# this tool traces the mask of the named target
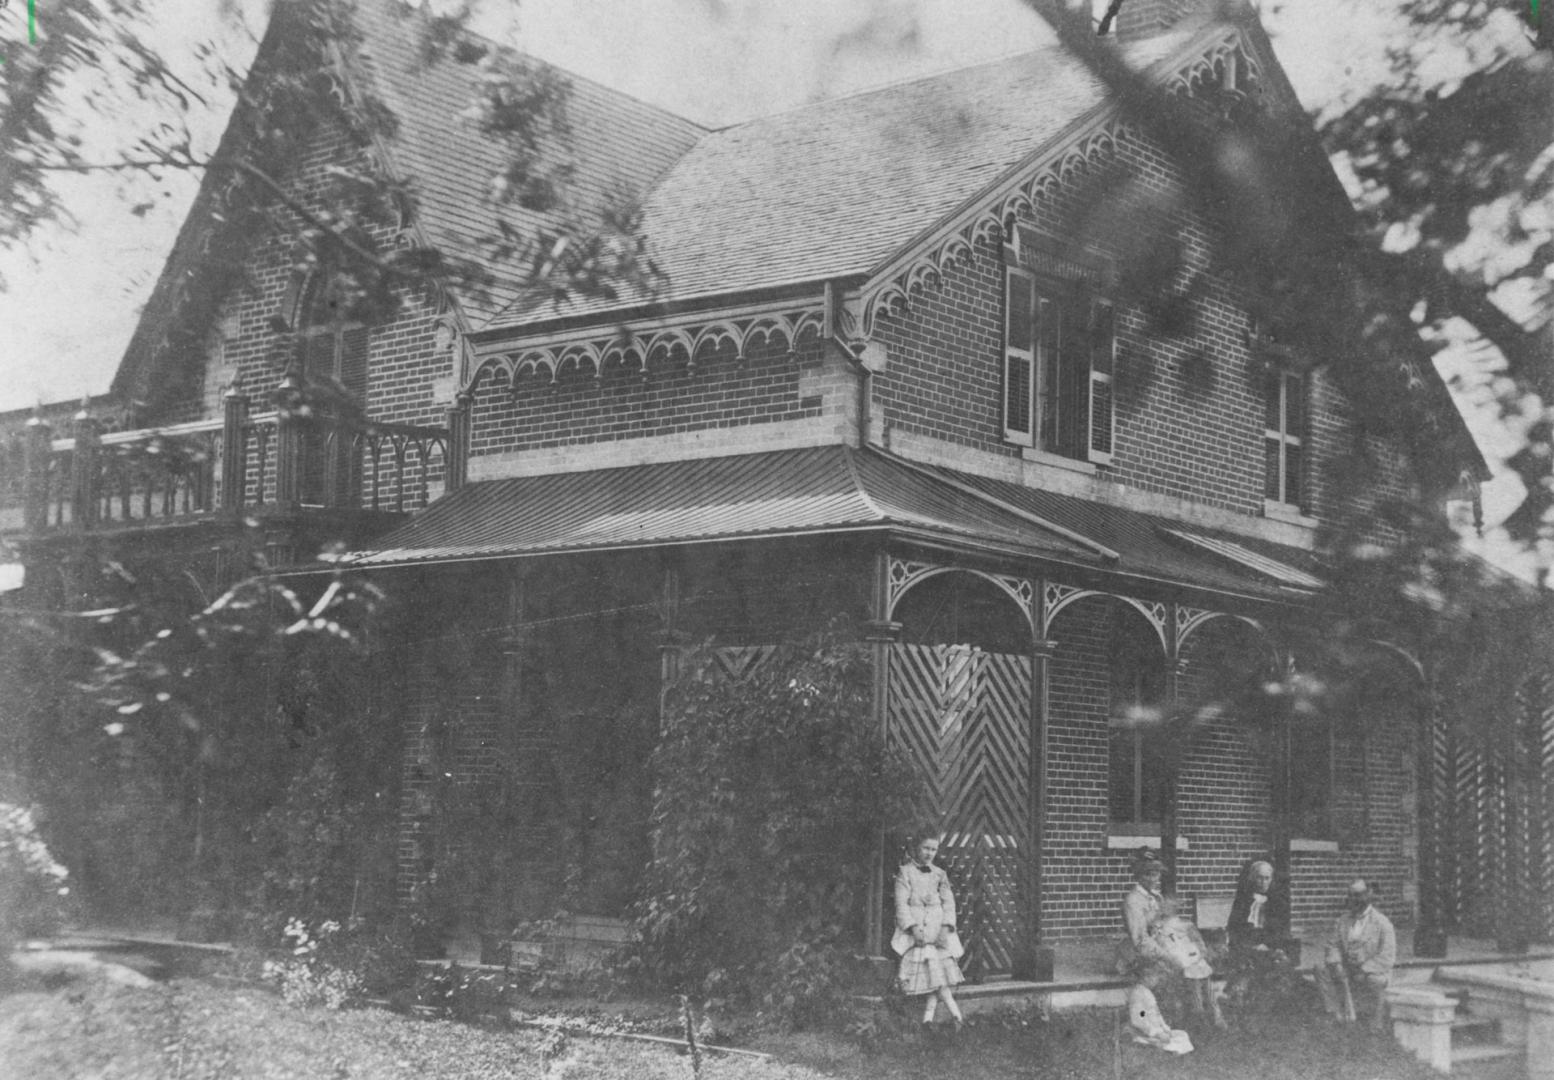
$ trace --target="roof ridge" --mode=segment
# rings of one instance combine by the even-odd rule
[[[581,81],[609,94],[625,98],[696,128],[706,135],[718,130],[658,103],[606,84],[597,79],[584,75],[533,52],[503,43],[490,36],[462,25],[458,32],[460,36],[485,45],[498,52],[514,55],[546,65],[573,81]],[[399,8],[403,16],[425,20],[428,16],[428,9],[425,3],[416,3],[411,0],[384,0],[387,4]]]
[[[709,134],[721,134],[751,125],[809,110],[846,102],[957,74],[976,71],[1003,64],[1022,57],[1034,57],[1045,53],[1065,51],[1055,42],[1032,49],[1013,50],[999,56],[968,64],[954,64],[928,72],[857,89],[843,94],[816,99],[766,113],[762,113],[734,123],[706,129]]]

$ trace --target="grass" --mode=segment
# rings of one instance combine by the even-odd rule
[[[563,1037],[537,1029],[481,1027],[414,1018],[376,1009],[339,1011],[295,1008],[264,989],[218,984],[207,979],[179,979],[147,989],[126,989],[96,979],[14,992],[0,999],[0,1075],[40,1080],[176,1078],[180,1080],[312,1080],[459,1080],[491,1077],[560,1080],[693,1080],[689,1058],[663,1047],[609,1038]],[[1085,1014],[1044,1022],[1030,1013],[976,1017],[958,1039],[927,1038],[890,1017],[872,1041],[815,1033],[760,1036],[749,1045],[773,1055],[771,1060],[707,1055],[702,1080],[942,1080],[962,1076],[1006,1080],[1169,1080],[1246,1080],[1424,1080],[1432,1075],[1383,1039],[1314,1027],[1309,1019],[1287,1015],[1270,1018],[1263,1025],[1201,1040],[1197,1052],[1180,1058],[1126,1045],[1114,1056],[1112,1013]]]

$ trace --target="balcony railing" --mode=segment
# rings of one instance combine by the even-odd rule
[[[55,438],[47,425],[35,419],[28,427],[23,483],[25,529],[32,534],[121,528],[197,520],[225,514],[240,516],[263,509],[298,510],[313,508],[404,512],[426,505],[440,487],[456,486],[463,473],[461,454],[451,460],[449,427],[349,422],[272,412],[250,416],[246,397],[229,394],[223,418],[135,431],[101,433],[95,420],[84,414],[75,418],[71,437]]]

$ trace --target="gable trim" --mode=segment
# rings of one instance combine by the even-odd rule
[[[945,268],[969,261],[977,242],[1007,235],[1022,208],[1031,208],[1044,190],[1062,186],[1077,169],[1086,167],[1115,150],[1121,141],[1142,136],[1137,126],[1123,119],[1118,105],[1109,100],[1082,115],[1048,143],[994,181],[936,227],[910,242],[872,272],[858,294],[862,336],[871,338],[877,317],[910,308],[913,296],[940,279]],[[1244,61],[1253,79],[1262,84],[1264,77],[1258,49],[1238,27],[1221,27],[1170,58],[1151,65],[1160,75],[1160,91],[1171,94],[1189,94],[1195,84],[1232,64]]]
[[[822,336],[825,309],[819,296],[810,301],[800,299],[697,312],[606,326],[591,325],[566,334],[534,334],[475,344],[467,377],[461,379],[457,392],[465,394],[488,369],[501,372],[510,381],[519,374],[546,371],[553,382],[567,365],[590,366],[596,378],[612,360],[622,364],[635,353],[646,377],[648,359],[663,350],[680,351],[693,363],[697,352],[706,343],[732,343],[742,361],[750,344],[782,338],[792,353],[802,338]]]

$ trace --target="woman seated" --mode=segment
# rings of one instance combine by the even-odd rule
[[[1137,985],[1158,989],[1180,986],[1185,989],[1193,1011],[1207,1016],[1217,1028],[1225,1025],[1210,981],[1213,973],[1203,940],[1193,923],[1180,917],[1161,891],[1163,865],[1153,852],[1145,848],[1134,858],[1134,883],[1122,901],[1122,915],[1127,934],[1119,944],[1118,971],[1131,977]]]

